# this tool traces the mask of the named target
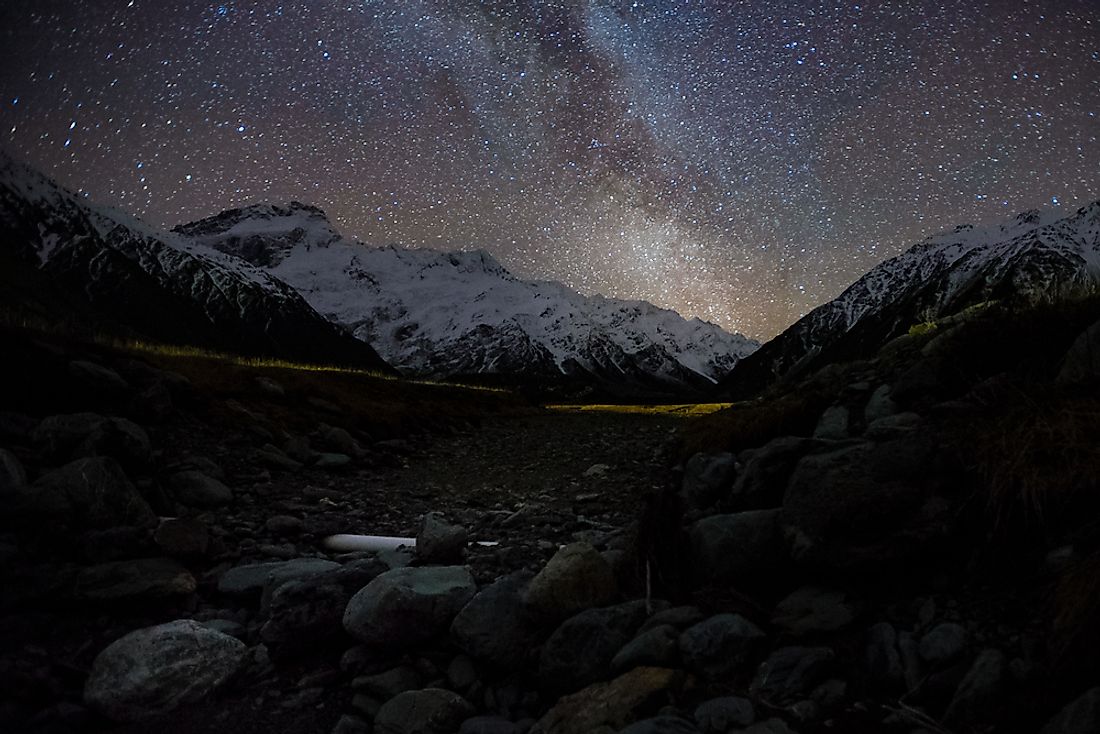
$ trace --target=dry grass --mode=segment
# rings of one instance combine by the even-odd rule
[[[684,430],[684,446],[685,456],[700,452],[738,451],[760,446],[775,438],[786,435],[811,435],[821,414],[829,402],[827,398],[816,393],[803,394],[788,394],[777,398],[748,403],[736,404],[700,418]]]
[[[549,404],[543,407],[553,412],[572,413],[605,413],[639,415],[655,415],[673,417],[694,418],[711,414],[729,408],[733,403],[691,403],[687,404]]]

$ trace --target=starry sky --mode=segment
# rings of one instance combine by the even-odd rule
[[[157,225],[174,225],[246,203],[298,200],[322,206],[342,232],[368,242],[450,249],[485,248],[520,277],[558,279],[584,292],[647,300],[761,339],[772,336],[877,264],[931,233],[964,223],[995,221],[1041,205],[1070,209],[1100,197],[1100,7],[1098,0],[848,2],[802,0],[356,0],[173,2],[166,0],[4,0],[0,9],[0,147],[99,202],[119,206]]]

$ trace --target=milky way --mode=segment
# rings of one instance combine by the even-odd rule
[[[5,1],[0,13],[0,146],[95,200],[121,207],[159,225],[176,224],[249,202],[302,200],[322,206],[343,232],[367,242],[451,249],[486,248],[519,276],[560,280],[582,291],[649,300],[760,338],[773,335],[878,263],[931,233],[959,223],[996,220],[1039,205],[1070,208],[1100,197],[1100,7],[1094,0],[1035,2],[734,2],[426,0],[182,3],[143,0]]]

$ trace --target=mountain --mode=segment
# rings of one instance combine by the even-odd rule
[[[246,260],[296,289],[317,310],[371,344],[393,365],[406,373],[437,378],[470,377],[520,383],[536,381],[541,385],[598,385],[607,390],[630,392],[671,392],[706,389],[758,346],[755,342],[698,319],[687,320],[672,311],[643,302],[584,296],[556,282],[518,280],[485,251],[444,252],[368,245],[339,236],[320,209],[293,202],[288,206],[262,205],[232,210],[173,230],[197,247],[208,247]]]
[[[0,153],[0,253],[5,273],[2,300],[12,300],[4,306],[24,312],[48,313],[55,318],[107,324],[152,339],[261,355],[312,361],[337,362],[386,371],[391,370],[368,344],[357,340],[318,314],[296,291],[259,268],[235,258],[195,246],[187,239],[149,226],[121,212],[91,204],[32,169]]]
[[[1004,223],[980,229],[968,224],[930,237],[900,255],[873,268],[837,298],[817,308],[741,362],[719,385],[728,395],[743,396],[755,393],[779,377],[800,374],[833,361],[868,357],[893,337],[906,333],[913,325],[944,318],[991,301],[1028,304],[1094,289],[1100,281],[1100,200],[1064,218],[1054,211],[1027,211]]]

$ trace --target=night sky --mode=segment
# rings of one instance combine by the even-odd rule
[[[960,223],[994,221],[1040,206],[1075,207],[1100,196],[1100,3],[1096,0],[912,2],[680,1],[390,0],[210,3],[139,0],[4,0],[0,9],[0,147],[98,201],[119,206],[159,225],[173,225],[248,202],[299,200],[320,205],[344,232],[365,241],[449,249],[486,248],[519,276],[558,279],[584,292],[647,299],[757,337],[770,337],[879,262],[929,234]]]

